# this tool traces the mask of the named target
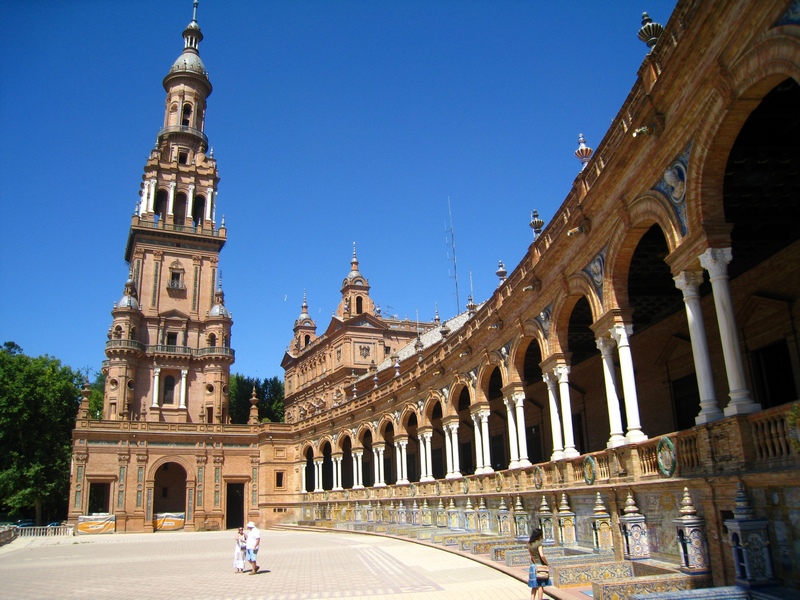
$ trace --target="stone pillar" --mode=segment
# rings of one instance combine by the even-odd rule
[[[484,461],[481,433],[481,423],[479,413],[471,413],[471,417],[474,425],[475,457],[476,467],[475,474],[480,474],[484,472]]]
[[[424,442],[424,438],[422,434],[418,434],[417,439],[418,439],[419,455],[420,473],[419,482],[427,480],[428,476],[426,454],[426,448]]]
[[[597,348],[601,351],[608,413],[610,426],[610,437],[607,443],[607,447],[610,448],[626,445],[627,441],[624,435],[622,424],[619,401],[616,390],[616,378],[613,357],[613,343],[611,339],[606,337],[600,337],[596,339]]]
[[[322,477],[323,459],[319,458],[314,460],[315,472],[314,491],[319,492],[323,491],[322,482],[323,478]]]
[[[579,453],[575,447],[572,418],[571,404],[569,382],[569,367],[565,365],[559,365],[553,370],[558,379],[561,407],[562,421],[564,433],[564,458],[571,458],[579,456]]]
[[[593,515],[589,517],[591,524],[593,539],[593,552],[603,554],[613,552],[613,537],[611,531],[611,516],[607,511],[603,503],[600,492],[597,492],[595,505]]]
[[[713,375],[699,293],[699,287],[703,281],[702,272],[690,271],[684,271],[674,278],[676,287],[682,291],[685,305],[698,387],[700,398],[700,413],[694,418],[697,425],[709,423],[723,418],[723,414],[718,405],[714,388]]]
[[[723,412],[725,416],[755,413],[761,409],[760,405],[752,401],[746,382],[730,290],[727,267],[732,257],[731,248],[709,248],[699,258],[701,265],[709,272],[720,333],[728,383],[730,400]]]
[[[532,466],[528,456],[526,428],[524,409],[525,394],[522,392],[515,392],[512,397],[515,406],[517,433],[517,437],[519,449],[519,466],[523,467]]]
[[[407,448],[408,440],[398,440],[399,447],[398,458],[398,484],[408,484],[409,482],[407,476]]]
[[[373,453],[377,450],[376,461],[375,470],[376,468],[376,482],[374,487],[382,487],[386,486],[384,470],[384,456],[385,446],[381,445],[377,447],[373,446]]]
[[[503,399],[507,413],[507,425],[510,454],[510,461],[508,467],[510,469],[519,468],[519,443],[517,437],[516,415],[513,398],[508,397]]]
[[[176,182],[170,182],[169,186],[168,207],[167,213],[169,217],[173,217],[174,213],[174,200],[175,196]]]
[[[451,439],[451,434],[449,429],[449,425],[444,425],[445,453],[445,463],[446,471],[445,478],[449,479],[453,478],[454,462],[453,449]]]
[[[213,195],[214,193],[213,188],[209,187],[207,191],[207,195],[205,209],[205,221],[212,221],[212,211]]]
[[[576,515],[569,506],[566,494],[562,492],[562,499],[557,514],[557,519],[559,535],[562,546],[577,546],[576,525]]]
[[[769,526],[769,520],[756,518],[744,488],[740,481],[738,486],[733,519],[726,519],[724,523],[728,530],[728,537],[733,553],[733,558],[737,585],[748,588],[756,586],[764,586],[777,585],[774,575],[768,530]]]
[[[617,343],[622,381],[625,407],[628,427],[627,436],[628,443],[634,443],[648,439],[646,435],[641,431],[641,427],[632,356],[629,341],[631,325],[615,324],[610,331]]]
[[[707,536],[705,530],[705,520],[697,515],[688,488],[684,488],[680,511],[681,516],[673,520],[677,528],[677,537],[681,558],[681,571],[690,574],[703,574],[710,573],[711,569],[709,560]]]
[[[154,205],[155,197],[156,183],[157,183],[155,179],[152,179],[147,182],[147,213],[152,214],[154,213]]]
[[[342,456],[332,456],[333,466],[333,484],[332,491],[338,491],[343,489],[341,485],[341,474]]]
[[[193,220],[194,193],[195,188],[194,184],[188,185],[187,194],[187,217]]]
[[[491,465],[490,442],[488,420],[491,412],[487,409],[479,410],[479,415],[481,423],[481,436],[483,441],[484,473],[490,473],[495,471]]]
[[[155,367],[153,373],[153,396],[151,406],[151,408],[159,408],[160,379],[160,373],[161,369],[159,367]]]
[[[460,470],[460,460],[459,453],[458,434],[459,422],[456,421],[449,424],[449,432],[451,439],[451,443],[450,443],[452,455],[452,467],[451,478],[458,478],[462,477]],[[447,429],[446,431],[446,438],[447,436]]]
[[[352,454],[354,477],[354,482],[353,489],[364,489],[363,480],[363,462],[362,464],[363,451],[359,450],[355,450]]]
[[[432,436],[432,432],[426,432],[423,434],[425,449],[426,465],[426,469],[427,477],[426,481],[433,481],[436,479],[433,477],[432,466],[432,450],[431,446]]]
[[[543,545],[547,546],[551,546],[555,545],[555,536],[554,517],[544,495],[543,494],[539,510],[539,519],[540,527],[543,532]]]
[[[556,377],[550,373],[543,373],[543,379],[547,386],[548,390],[550,420],[551,422],[551,433],[553,440],[553,450],[551,456],[551,461],[556,461],[564,459],[564,451],[562,439],[561,428],[557,399],[558,395]]]
[[[619,518],[623,544],[623,555],[626,560],[635,560],[650,559],[650,554],[648,532],[645,516],[639,513],[631,492],[628,492],[623,515]]]
[[[188,370],[183,368],[181,371],[180,396],[180,403],[179,408],[186,409],[187,384],[187,380]]]

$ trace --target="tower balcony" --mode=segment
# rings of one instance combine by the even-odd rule
[[[127,352],[128,351],[139,353],[144,353],[146,346],[142,343],[134,340],[124,339],[111,339],[106,342],[106,353],[117,351]]]
[[[171,134],[182,134],[191,136],[200,140],[202,149],[208,148],[208,138],[203,132],[195,128],[183,125],[173,125],[165,127],[159,131],[158,136],[159,142],[163,136]]]

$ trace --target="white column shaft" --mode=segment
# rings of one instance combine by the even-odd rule
[[[632,355],[630,347],[628,326],[621,324],[617,324],[610,331],[617,343],[625,407],[628,429],[626,437],[629,443],[635,443],[648,438],[641,430],[641,426]]]
[[[525,394],[517,392],[512,396],[515,408],[516,417],[517,435],[519,447],[519,467],[525,467],[531,465],[528,454],[527,443],[526,424],[525,419],[524,408]]]
[[[517,438],[516,417],[515,410],[512,398],[504,398],[503,400],[506,408],[507,416],[507,428],[509,445],[510,457],[508,468],[518,468],[519,464],[519,443]]]
[[[548,389],[549,407],[551,426],[551,433],[553,440],[553,450],[550,457],[552,461],[560,460],[564,458],[564,452],[560,414],[558,406],[558,385],[556,376],[551,373],[544,373],[543,377]]]
[[[187,408],[186,407],[187,389],[187,380],[188,370],[182,368],[181,372],[180,395],[180,403],[179,407],[183,409]]]
[[[484,459],[481,429],[481,423],[479,415],[476,413],[471,415],[474,425],[475,451],[475,458],[476,468],[475,473],[478,474],[483,473],[484,469]]]
[[[627,444],[623,429],[618,395],[616,391],[616,374],[613,357],[614,343],[610,338],[604,337],[596,338],[596,344],[601,353],[606,396],[608,418],[609,416],[610,436],[606,446],[610,448]]]
[[[760,410],[760,405],[752,401],[746,382],[740,346],[737,331],[727,269],[727,267],[732,257],[731,248],[710,248],[699,257],[701,265],[709,272],[718,322],[729,388],[730,401],[724,411],[725,417],[740,414],[748,414]]]
[[[160,368],[155,368],[153,378],[153,396],[152,401],[151,408],[157,408],[159,405],[160,383]]]
[[[459,446],[458,439],[458,433],[459,423],[455,422],[449,425],[450,431],[449,433],[451,438],[450,445],[451,445],[452,471],[451,473],[452,477],[461,477],[460,466]],[[446,438],[447,436],[447,430],[446,432]]]
[[[490,411],[482,411],[479,413],[481,421],[481,432],[483,443],[484,465],[484,471],[489,473],[494,472],[491,461],[491,454],[489,430],[489,426],[488,422]]]

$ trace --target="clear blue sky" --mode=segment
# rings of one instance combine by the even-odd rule
[[[666,26],[675,0],[631,2],[288,0],[201,0],[197,18],[205,37],[200,50],[214,88],[208,102],[206,130],[220,170],[217,222],[224,213],[229,237],[220,260],[227,305],[234,317],[232,344],[237,353],[233,371],[254,377],[283,376],[280,364],[306,289],[310,312],[323,332],[337,304],[355,240],[361,268],[385,314],[431,320],[437,303],[442,319],[458,312],[448,236],[448,196],[452,205],[461,311],[472,285],[476,302],[492,295],[499,259],[510,272],[524,256],[533,237],[528,222],[534,208],[547,222],[570,190],[581,165],[573,155],[580,132],[595,149],[631,89],[648,48],[637,37],[642,11]],[[160,83],[183,48],[182,32],[192,13],[191,0],[1,0],[3,33],[0,37],[0,171],[4,225],[0,243],[0,341],[15,340],[30,355],[50,354],[74,368],[99,370],[114,302],[121,297],[128,270],[122,256],[145,162],[163,120],[165,93]]]

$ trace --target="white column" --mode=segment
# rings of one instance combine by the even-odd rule
[[[553,370],[558,379],[559,390],[564,438],[564,454],[565,458],[571,458],[579,456],[579,454],[575,447],[572,417],[569,377],[570,368],[565,365],[559,365]]]
[[[379,456],[377,466],[377,475],[375,487],[382,487],[386,486],[385,478],[384,465],[384,455],[385,447],[378,447],[378,454]]]
[[[188,186],[187,195],[187,216],[191,219],[193,219],[193,215],[194,195],[195,186],[192,184]]]
[[[399,478],[397,483],[405,484],[409,483],[407,475],[407,448],[408,440],[399,440],[398,465],[398,476]]]
[[[173,216],[174,212],[174,201],[176,185],[176,182],[170,182],[169,186],[168,207],[167,211],[169,216]]]
[[[451,439],[451,435],[449,429],[449,425],[444,425],[445,451],[446,479],[451,479],[453,476],[454,465],[453,458],[453,449]]]
[[[353,460],[354,482],[353,489],[360,489],[364,488],[363,481],[363,463],[362,461],[363,451],[355,451],[352,456]]]
[[[601,337],[596,339],[596,345],[601,352],[608,414],[610,427],[610,436],[606,447],[611,448],[625,445],[627,441],[624,435],[620,410],[619,399],[616,390],[616,375],[613,357],[614,343],[609,337]]]
[[[516,415],[517,435],[519,447],[519,467],[526,467],[531,465],[527,452],[527,438],[525,424],[524,406],[525,394],[522,392],[515,392],[512,397],[515,407]]]
[[[315,471],[315,487],[314,491],[323,491],[322,484],[323,476],[322,478],[323,463],[324,459],[314,459]]]
[[[158,408],[159,404],[159,398],[160,382],[159,384],[160,377],[160,373],[161,369],[157,367],[154,369],[153,382],[153,396],[152,401],[151,408]]]
[[[684,271],[674,278],[676,287],[682,291],[685,304],[699,394],[701,411],[695,418],[696,425],[712,422],[723,418],[723,414],[718,405],[714,388],[713,375],[699,293],[699,287],[703,282],[703,272],[689,271]]]
[[[156,183],[156,179],[152,179],[147,181],[147,212],[152,214],[154,211],[154,203]]]
[[[730,401],[724,411],[724,416],[732,416],[740,414],[749,414],[761,410],[761,406],[753,401],[747,388],[729,284],[727,267],[732,257],[731,248],[709,248],[699,258],[701,264],[709,273],[717,316],[729,388]]]
[[[635,443],[648,438],[641,430],[641,426],[632,356],[629,341],[629,336],[631,332],[631,325],[616,324],[609,330],[617,344],[619,359],[628,429],[626,437],[629,443]]]
[[[508,468],[513,469],[519,467],[519,451],[518,453],[519,444],[517,438],[516,417],[513,399],[509,397],[510,398],[503,398],[507,413],[507,426],[510,456],[510,460]]]
[[[428,479],[427,465],[426,454],[426,449],[424,443],[424,438],[422,434],[418,434],[419,461],[420,465],[420,476],[419,480],[420,482],[424,481]]]
[[[561,429],[561,425],[557,400],[558,396],[557,379],[554,374],[548,373],[543,373],[543,379],[546,384],[548,389],[549,407],[551,426],[551,433],[553,440],[553,450],[551,454],[551,461],[563,460],[564,456],[564,452]]]
[[[490,410],[481,410],[479,414],[481,421],[481,434],[483,442],[484,468],[485,473],[495,472],[491,464],[490,441],[488,420],[490,414]]]
[[[341,477],[341,471],[343,456],[337,456],[333,458],[333,490],[342,490]]]
[[[145,184],[140,190],[139,197],[138,214],[140,217],[147,212],[147,207],[148,187],[146,182]]]
[[[451,448],[452,466],[451,476],[454,478],[458,478],[462,477],[460,470],[460,461],[459,452],[458,435],[459,421],[454,422],[449,424],[450,434],[451,438],[450,443]],[[446,432],[446,439],[447,437],[447,429]]]
[[[207,188],[207,195],[205,209],[205,219],[211,222],[212,218],[212,207],[214,191],[212,187]]]
[[[475,455],[476,467],[475,474],[480,474],[484,472],[484,460],[482,439],[481,432],[481,423],[479,413],[472,413],[471,416],[474,426]]]
[[[432,432],[427,432],[423,434],[425,446],[425,451],[428,481],[434,481],[432,469],[432,447],[431,449]]]
[[[181,372],[180,397],[180,403],[179,408],[184,409],[186,408],[187,382],[188,369],[182,369]]]

